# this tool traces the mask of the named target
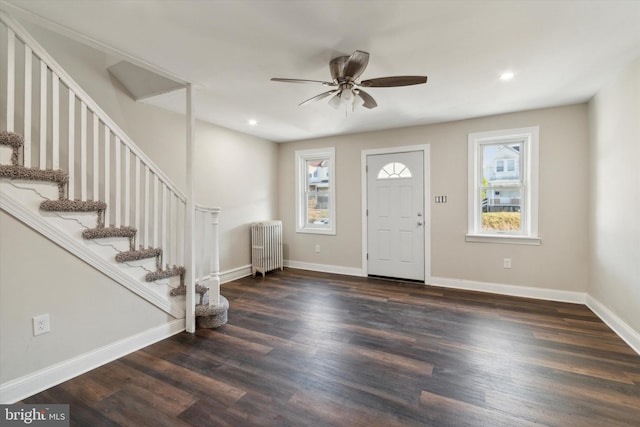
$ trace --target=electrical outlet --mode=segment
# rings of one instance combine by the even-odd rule
[[[316,244],[318,245],[315,245],[315,251],[316,253],[320,253],[320,245]]]
[[[50,332],[50,319],[48,313],[33,318],[33,330],[34,336],[41,335]]]
[[[511,269],[511,259],[509,258],[504,258],[503,263],[504,270],[505,269]]]

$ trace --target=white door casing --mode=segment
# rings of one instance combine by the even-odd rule
[[[428,216],[425,211],[425,152],[421,150],[392,153],[370,154],[366,156],[366,192],[367,252],[367,274],[372,275],[424,281],[428,275],[425,271],[426,264],[426,230],[428,226]]]

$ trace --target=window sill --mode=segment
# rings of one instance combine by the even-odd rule
[[[483,243],[508,244],[525,245],[532,245],[537,246],[541,245],[541,238],[537,237],[510,235],[497,235],[475,234],[468,234],[464,237],[466,242]]]
[[[296,228],[296,233],[314,234],[323,235],[336,235],[336,231],[332,229],[310,228]]]

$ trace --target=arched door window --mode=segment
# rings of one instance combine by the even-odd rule
[[[398,162],[391,162],[382,167],[378,173],[377,179],[388,179],[411,178],[412,174],[408,167],[402,163]]]

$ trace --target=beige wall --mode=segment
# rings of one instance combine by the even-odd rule
[[[196,127],[195,195],[197,203],[222,208],[220,220],[220,258],[221,272],[249,265],[251,261],[250,254],[249,224],[254,221],[275,219],[277,210],[277,144],[203,122],[198,120]],[[186,185],[186,122],[184,116],[146,104],[133,101],[119,83],[111,78],[107,69],[115,61],[103,53],[48,31],[29,25],[28,30],[97,103],[162,170],[183,192]]]
[[[144,331],[170,321],[174,318],[140,298],[4,212],[0,211],[0,337],[1,344],[0,359],[0,383],[4,383]],[[32,317],[46,313],[50,314],[51,332],[37,337],[33,336]]]
[[[229,130],[199,122],[197,133],[197,144],[195,192],[198,203],[210,206],[221,206],[220,223],[220,262],[222,271],[249,265],[251,261],[250,238],[250,222],[275,219],[277,215],[277,173],[278,151],[277,144]]]
[[[589,105],[591,135],[589,179],[590,199],[589,210],[591,214],[589,223],[590,239],[590,268],[589,293],[633,328],[636,332],[640,333],[640,123],[640,59],[638,59],[592,99]]]
[[[588,132],[586,103],[570,106],[529,111],[433,125],[358,134],[281,144],[279,153],[280,175],[279,192],[280,196],[279,213],[285,224],[285,258],[295,261],[361,269],[361,151],[374,148],[429,144],[431,155],[431,195],[447,195],[448,204],[434,204],[431,198],[431,276],[574,291],[585,291],[587,280],[587,192]],[[539,228],[542,246],[527,246],[465,242],[467,222],[467,137],[469,133],[522,127],[540,126],[540,195]],[[337,236],[301,234],[295,232],[294,187],[294,150],[315,147],[336,146],[337,202]],[[512,258],[512,270],[503,269],[502,262],[505,257]],[[315,244],[321,244],[321,253],[314,253]]]

